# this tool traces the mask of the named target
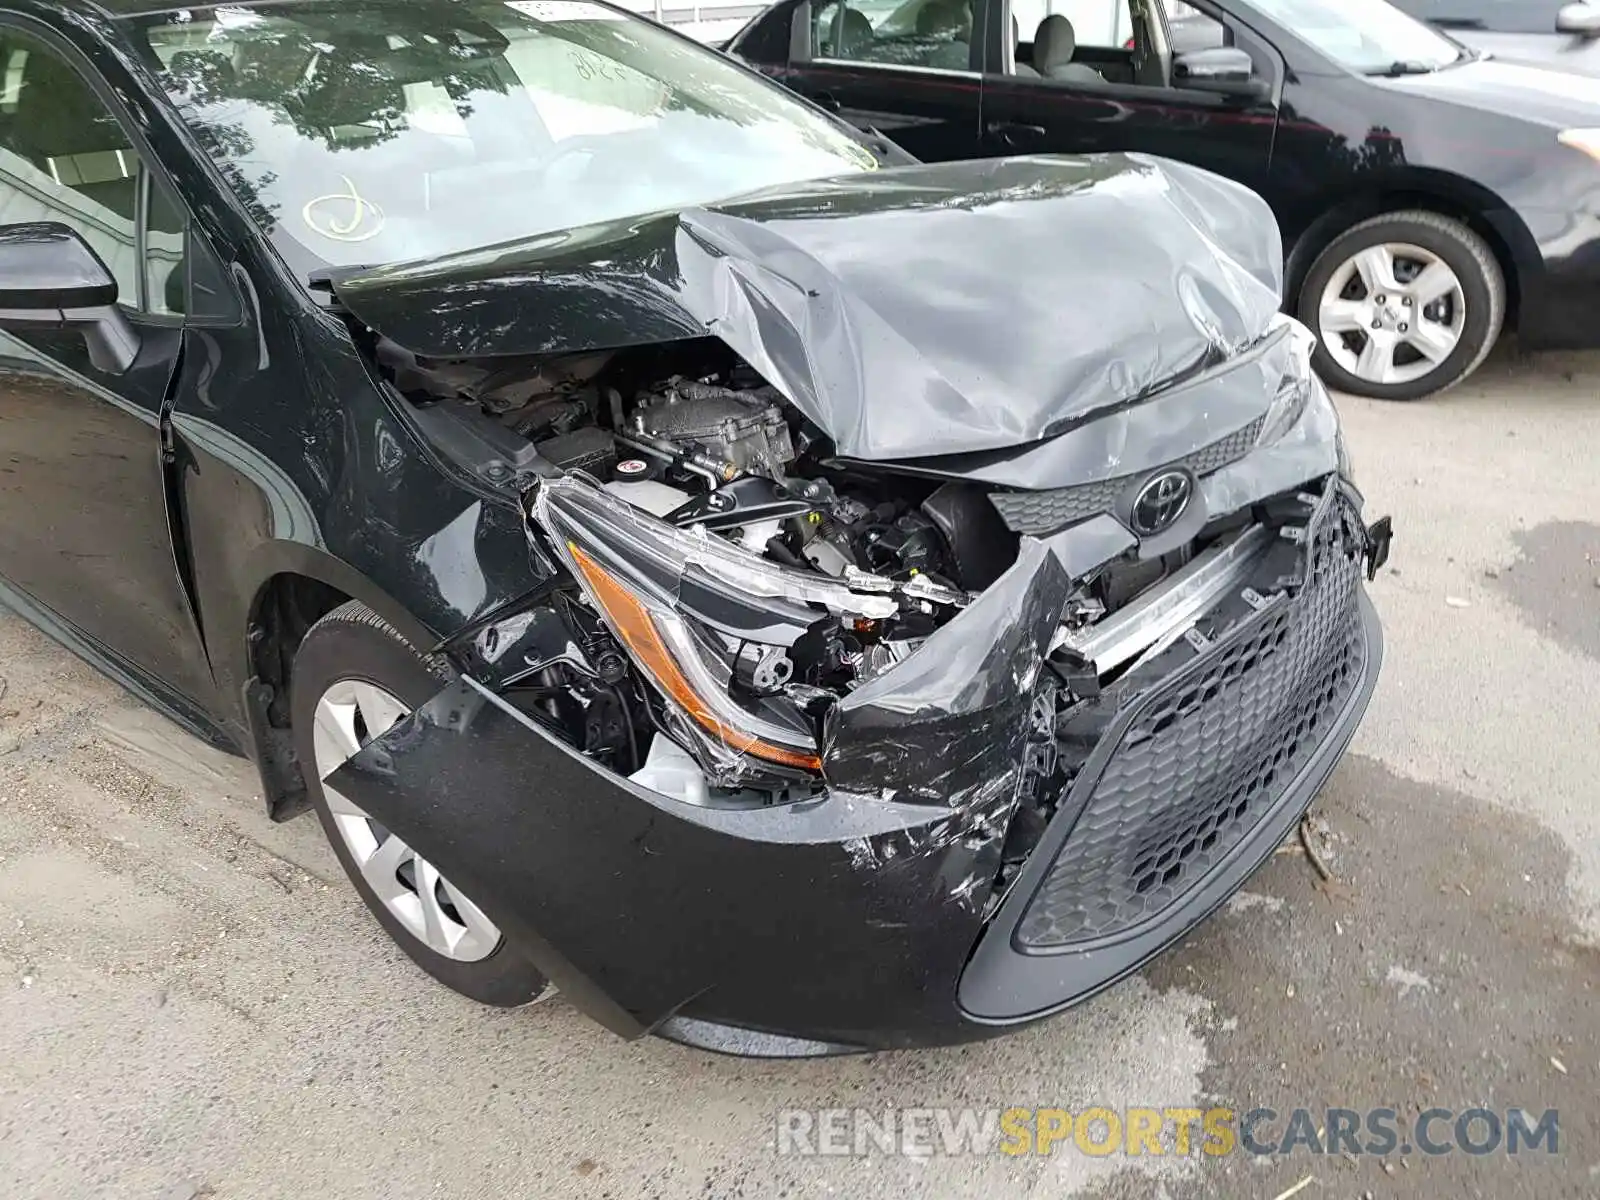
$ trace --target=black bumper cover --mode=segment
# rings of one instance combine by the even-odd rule
[[[624,1037],[653,1032],[710,1048],[744,1054],[791,1056],[966,1041],[1062,1010],[1109,986],[1170,945],[1239,888],[1289,832],[1331,772],[1362,718],[1380,667],[1381,633],[1371,603],[1357,589],[1360,676],[1335,718],[1317,730],[1315,749],[1241,839],[1181,896],[1125,936],[1058,953],[1038,953],[1020,945],[1015,931],[1038,884],[1073,831],[1072,804],[1066,803],[997,910],[988,911],[1016,786],[1014,774],[966,790],[963,807],[899,802],[840,789],[848,770],[829,776],[834,789],[804,804],[756,810],[720,810],[682,804],[637,786],[573,751],[539,723],[464,677],[346,764],[328,782],[433,860],[501,926],[515,950],[528,956],[579,1008]],[[1143,693],[1116,716],[1073,786],[1090,789],[1132,721],[1157,697]],[[996,742],[1012,743],[1020,719],[1015,705],[985,712]],[[913,730],[880,734],[907,762],[923,751]],[[1207,652],[1157,690],[1163,693],[1211,659]],[[869,766],[842,756],[839,766]]]
[[[1075,830],[1071,820],[1058,820],[1048,831],[980,941],[960,983],[959,1002],[967,1019],[1004,1026],[1053,1014],[1094,995],[1138,968],[1202,921],[1241,887],[1290,833],[1335,768],[1361,721],[1380,671],[1382,652],[1381,628],[1371,601],[1359,595],[1361,669],[1350,695],[1314,750],[1249,832],[1198,883],[1155,917],[1122,935],[1075,943],[1056,953],[1039,952],[1025,944],[1018,933],[1057,855]],[[1123,713],[1103,739],[1074,787],[1089,793],[1126,732],[1161,696],[1153,696]],[[1197,658],[1187,674],[1203,670],[1207,660]]]
[[[745,1053],[807,1054],[953,1040],[985,1034],[958,1014],[955,984],[981,928],[984,892],[952,900],[965,879],[992,879],[999,865],[1000,838],[961,830],[957,814],[928,805],[899,804],[839,793],[785,811],[700,809],[659,796],[597,766],[499,698],[463,678],[340,769],[328,782],[428,857],[480,905],[571,1001],[621,1036],[662,1031]]]

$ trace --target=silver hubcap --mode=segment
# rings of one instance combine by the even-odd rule
[[[346,680],[331,685],[316,704],[313,738],[317,769],[336,828],[367,884],[402,925],[437,954],[463,962],[479,961],[492,953],[501,940],[500,932],[475,904],[440,875],[439,871],[347,798],[326,784],[327,777],[371,740],[382,735],[410,713],[408,708],[395,697],[369,682]]]
[[[1437,369],[1457,348],[1465,326],[1466,306],[1461,282],[1453,270],[1433,252],[1410,244],[1389,243],[1364,249],[1341,265],[1323,291],[1318,310],[1319,335],[1329,354],[1343,369],[1365,381],[1377,384],[1400,384],[1414,381]]]

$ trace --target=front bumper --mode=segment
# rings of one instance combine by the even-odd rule
[[[1369,598],[1353,587],[1354,607],[1343,614],[1331,611],[1327,596],[1305,595],[1290,610],[1263,611],[1114,718],[1039,846],[988,926],[962,978],[958,998],[965,1017],[1002,1026],[1043,1017],[1087,998],[1136,969],[1196,925],[1241,887],[1291,831],[1334,769],[1366,710],[1382,662],[1382,631]]]
[[[1552,270],[1525,296],[1517,327],[1519,340],[1524,349],[1542,351],[1600,349],[1600,269],[1600,261],[1588,261],[1577,264],[1561,264],[1559,269]]]
[[[1503,240],[1514,247],[1527,241],[1516,279],[1519,301],[1516,328],[1520,345],[1529,350],[1576,350],[1600,348],[1600,206],[1593,163],[1584,158],[1580,175],[1555,176],[1557,193],[1564,188],[1574,194],[1569,208],[1523,208],[1518,217],[1508,212],[1496,224]]]
[[[1159,657],[1081,709],[1067,732],[1086,745],[1082,764],[1023,871],[996,893],[1008,827],[1030,776],[1023,745],[1028,697],[1015,695],[952,720],[863,723],[853,750],[828,757],[830,790],[807,802],[748,811],[695,807],[646,790],[584,758],[503,698],[464,677],[341,768],[328,782],[426,855],[475,899],[572,1002],[624,1037],[653,1032],[739,1054],[803,1055],[970,1040],[1058,1011],[1103,989],[1162,950],[1231,894],[1291,829],[1337,761],[1363,714],[1382,660],[1379,628],[1358,573],[1375,549],[1335,483],[1301,554],[1306,576],[1201,649],[1183,641],[1167,653],[1189,660],[1175,670]],[[865,780],[921,776],[918,803],[865,792]],[[1024,637],[994,660],[1004,678],[1047,679],[1019,673]],[[1114,912],[1088,918],[1082,883],[1092,877]],[[1251,717],[1222,739],[1217,731],[1244,703]],[[1305,725],[1290,752],[1279,735],[1286,721]],[[1145,863],[1152,830],[1170,844]],[[926,760],[940,738],[948,751],[936,770]],[[941,789],[957,800],[927,803]]]

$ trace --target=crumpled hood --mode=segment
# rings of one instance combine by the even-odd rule
[[[841,455],[882,461],[1025,445],[1144,396],[1242,350],[1267,332],[1279,309],[1282,243],[1267,205],[1247,189],[1197,168],[1134,154],[1083,158],[1034,157],[907,167],[803,183],[704,208],[561,232],[452,258],[368,272],[335,282],[338,300],[359,319],[415,353],[430,357],[530,354],[618,347],[711,334],[733,347],[833,439]]]

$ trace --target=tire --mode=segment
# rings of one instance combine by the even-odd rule
[[[1332,388],[1379,399],[1412,400],[1439,393],[1465,379],[1482,363],[1502,331],[1506,310],[1506,285],[1502,270],[1487,242],[1461,222],[1429,211],[1417,210],[1384,214],[1356,225],[1329,244],[1311,265],[1296,302],[1297,315],[1319,338],[1313,366]],[[1453,276],[1456,287],[1446,296],[1429,299],[1446,277],[1436,269],[1441,265]],[[1391,274],[1385,287],[1380,267],[1387,252]]]
[[[294,743],[308,791],[331,847],[365,904],[399,947],[429,975],[453,990],[487,1005],[510,1007],[531,1002],[545,991],[546,981],[467,898],[443,879],[427,888],[437,902],[426,919],[418,880],[435,878],[431,866],[415,855],[384,872],[395,856],[379,856],[386,849],[413,853],[364,814],[322,784],[318,753],[320,740],[326,762],[333,741],[331,713],[345,711],[341,703],[319,710],[320,703],[357,695],[371,701],[364,706],[352,700],[350,712],[385,710],[381,719],[386,727],[402,709],[389,710],[383,695],[410,711],[436,694],[451,677],[444,667],[425,658],[367,606],[352,600],[321,618],[307,633],[294,659],[290,698]],[[373,874],[393,887],[393,905],[379,896],[356,856],[367,848],[368,836],[374,848],[366,853]],[[448,954],[431,947],[416,923],[446,942],[458,925],[463,932]],[[358,715],[352,725],[361,744],[371,737]],[[322,731],[316,730],[319,711],[325,716]]]

